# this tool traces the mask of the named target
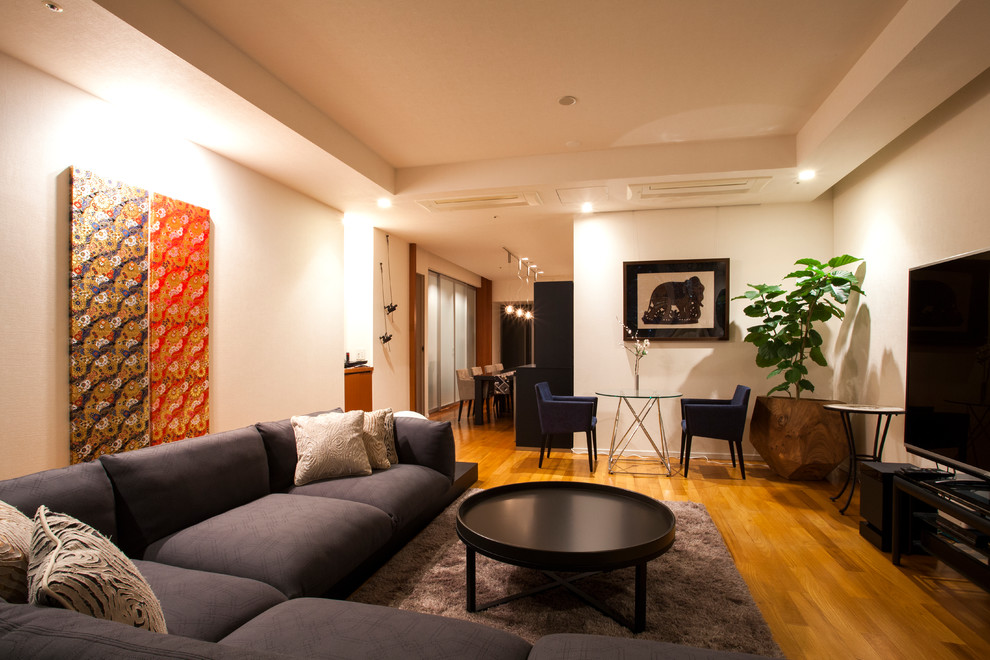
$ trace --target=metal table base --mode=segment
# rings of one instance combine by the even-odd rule
[[[611,438],[608,459],[608,470],[610,474],[626,474],[656,476],[661,476],[663,472],[637,470],[637,466],[651,465],[665,469],[668,477],[672,474],[669,457],[669,453],[660,404],[660,399],[681,397],[681,393],[666,393],[631,391],[620,390],[615,392],[596,392],[598,396],[618,398],[619,400]],[[631,441],[639,432],[645,436],[657,457],[642,457],[624,456]],[[655,441],[646,425],[652,408],[655,408],[659,427],[659,442]],[[620,437],[618,432],[623,404],[632,415],[632,419]],[[643,404],[638,411],[632,404],[632,400],[642,400]],[[620,465],[620,461],[631,466]]]

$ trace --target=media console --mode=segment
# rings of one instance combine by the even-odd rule
[[[893,476],[892,542],[891,557],[893,563],[899,566],[902,554],[910,554],[917,546],[935,556],[986,590],[990,591],[990,500],[986,482],[975,482],[945,478],[948,474],[922,470],[906,470]],[[908,548],[902,547],[907,538]]]

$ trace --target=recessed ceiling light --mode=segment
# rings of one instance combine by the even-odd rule
[[[392,204],[391,200],[385,197],[377,199],[377,205],[381,208],[385,209],[386,208],[391,208]]]
[[[59,5],[53,2],[44,2],[43,5],[49,10],[54,13],[63,13],[63,8]]]
[[[806,181],[814,179],[816,175],[816,171],[812,169],[807,169],[800,172],[799,171],[798,178],[801,181]]]
[[[570,95],[566,95],[558,98],[558,103],[563,106],[570,106],[575,104],[579,101],[576,97]]]
[[[593,212],[593,205],[591,201],[587,201],[582,203],[581,208],[581,213],[589,213]]]

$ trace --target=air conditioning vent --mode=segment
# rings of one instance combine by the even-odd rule
[[[454,211],[525,206],[538,206],[542,204],[539,194],[534,192],[519,192],[495,193],[483,195],[440,199],[418,200],[419,204],[431,212]]]
[[[720,179],[693,181],[659,182],[643,184],[628,184],[627,197],[630,201],[645,201],[677,197],[690,197],[732,194],[750,194],[758,192],[770,181],[771,177],[741,177],[743,178]]]

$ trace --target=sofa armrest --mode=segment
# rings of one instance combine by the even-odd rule
[[[450,422],[439,422],[414,417],[394,416],[396,449],[400,462],[421,465],[435,470],[448,478],[453,484],[455,461],[454,439]]]

